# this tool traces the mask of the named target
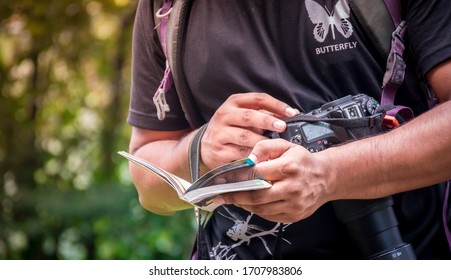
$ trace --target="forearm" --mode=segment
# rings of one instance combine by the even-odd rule
[[[203,135],[202,139],[201,174],[210,169],[234,160],[248,156],[253,147],[260,141],[266,139],[260,132],[267,130],[282,132],[286,125],[281,119],[295,115],[297,111],[285,103],[267,94],[251,92],[252,93],[233,94],[217,109]],[[189,144],[195,133],[189,130],[179,131],[156,131],[134,128],[133,130],[130,148],[131,153],[146,159],[171,172],[185,179],[189,179],[189,171],[188,156]],[[180,201],[173,190],[156,177],[145,173],[132,165],[131,170],[132,178],[139,193],[141,204],[148,210],[162,214],[167,214],[187,207],[188,205]]]
[[[420,116],[408,123],[388,133],[327,150],[318,155],[326,158],[330,165],[330,169],[328,181],[331,183],[330,188],[333,194],[333,199],[358,199],[382,197],[387,195],[431,185],[451,178],[451,114],[451,102],[448,101]]]
[[[188,146],[193,133],[181,132],[176,136],[166,140],[160,139],[151,139],[155,141],[146,141],[148,133],[152,138],[154,134],[141,131],[134,130],[130,147],[130,153],[147,160],[164,169],[176,175],[189,181],[188,154]],[[157,214],[167,215],[191,207],[189,204],[179,199],[177,193],[165,182],[158,177],[145,171],[141,168],[132,163],[129,165],[131,177],[137,189],[141,205],[146,209]]]

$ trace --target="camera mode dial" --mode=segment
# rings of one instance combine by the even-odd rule
[[[371,115],[375,114],[376,111],[379,106],[380,106],[378,102],[373,98],[369,98],[366,103],[366,106],[365,106],[368,113]]]

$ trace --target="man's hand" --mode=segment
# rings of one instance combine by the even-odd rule
[[[287,125],[281,119],[293,116],[299,112],[284,103],[264,93],[246,93],[244,94],[235,94],[229,97],[217,110],[209,122],[208,127],[202,139],[201,148],[202,162],[210,169],[234,160],[248,156],[250,152],[258,142],[267,139],[262,134],[264,130],[268,130],[280,132],[284,131]]]
[[[321,205],[330,200],[328,185],[326,181],[327,164],[318,162],[319,158],[314,154],[308,152],[305,148],[282,139],[267,140],[257,143],[251,154],[256,157],[257,165],[248,172],[235,172],[232,178],[225,178],[226,180],[235,181],[257,178],[262,178],[268,180],[274,185],[270,188],[256,191],[238,192],[222,195],[215,199],[215,203],[224,204],[233,204],[252,212],[268,220],[278,222],[295,222],[308,217],[316,211]]]

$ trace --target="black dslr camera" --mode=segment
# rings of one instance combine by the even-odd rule
[[[360,94],[353,96],[349,95],[334,101],[325,104],[319,108],[314,110],[309,113],[291,118],[287,120],[287,127],[286,131],[280,134],[280,138],[286,139],[293,143],[301,145],[311,152],[317,152],[325,149],[333,145],[343,143],[355,139],[359,139],[367,135],[380,133],[383,128],[381,124],[383,113],[378,111],[380,105],[375,99],[364,94]],[[374,120],[373,125],[364,121],[363,119]]]
[[[385,114],[385,109],[381,107],[375,99],[364,94],[352,95],[328,103],[306,114],[302,114],[286,119],[287,127],[286,131],[279,134],[273,132],[265,135],[271,138],[282,138],[296,144],[303,146],[311,152],[318,152],[335,145],[384,132],[386,129],[383,123]],[[351,235],[367,259],[416,259],[412,246],[403,242],[398,227],[398,222],[392,207],[393,203],[392,196],[369,200],[340,200],[331,202],[338,219],[346,225]]]

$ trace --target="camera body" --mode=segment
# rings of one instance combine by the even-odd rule
[[[383,121],[385,114],[384,110],[375,99],[364,94],[349,95],[326,104],[308,113],[293,117],[286,120],[287,128],[284,133],[273,133],[267,136],[271,138],[281,138],[302,146],[311,152],[319,152],[335,145],[377,134],[386,131]],[[416,259],[412,246],[404,242],[398,227],[398,222],[392,206],[393,202],[392,196],[367,200],[342,200],[332,201],[332,205],[338,219],[345,224],[351,236],[367,259]]]
[[[284,132],[280,134],[280,138],[285,139],[293,143],[301,145],[311,152],[317,152],[328,148],[333,145],[343,143],[350,140],[362,138],[368,133],[368,129],[364,128],[347,128],[334,125],[324,121],[310,122],[301,121],[295,122],[287,123],[287,128]],[[364,94],[353,95],[349,95],[331,102],[325,104],[319,108],[312,111],[306,114],[319,118],[334,118],[356,119],[371,116],[377,114],[377,109],[381,106],[375,99]]]

